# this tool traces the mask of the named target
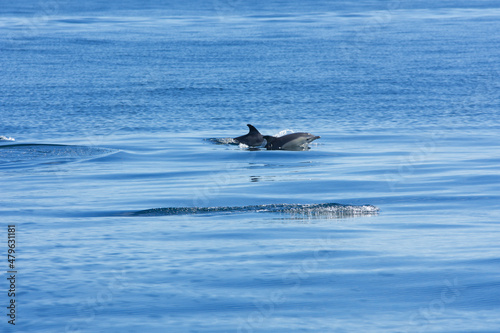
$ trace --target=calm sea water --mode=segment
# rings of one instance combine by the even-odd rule
[[[500,34],[500,7],[496,1],[363,1],[313,2],[175,1],[88,1],[76,3],[55,0],[2,4],[0,11],[0,206],[2,250],[1,332],[500,332]],[[246,133],[248,122],[265,134],[306,131],[321,136],[307,151],[257,151],[223,142]],[[8,297],[7,225],[16,225],[16,297]],[[8,323],[9,299],[16,299],[15,327]]]

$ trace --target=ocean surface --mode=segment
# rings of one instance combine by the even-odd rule
[[[202,1],[98,1],[2,1],[0,10],[0,238],[2,282],[0,292],[1,332],[500,332],[500,3],[496,1],[258,1],[224,0]],[[249,123],[267,135],[306,131],[322,137],[302,151],[271,151],[236,145],[230,139],[247,133]],[[8,261],[8,225],[15,225],[15,262],[11,268]],[[15,296],[8,296],[10,274],[15,270]],[[9,303],[15,299],[15,325],[9,322]]]

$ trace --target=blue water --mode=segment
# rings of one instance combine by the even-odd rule
[[[221,0],[205,1],[29,1],[2,3],[0,13],[0,203],[2,263],[1,332],[500,332],[500,7],[497,1],[255,1]],[[250,150],[227,142],[247,132],[247,122],[270,136],[283,132],[309,132],[322,137],[303,151]],[[16,326],[7,323],[7,225],[16,225]]]

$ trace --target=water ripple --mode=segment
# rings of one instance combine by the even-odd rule
[[[7,145],[0,145],[0,165],[2,168],[9,167],[16,169],[23,167],[34,167],[38,165],[55,164],[66,163],[76,161],[80,161],[109,155],[117,152],[117,150],[108,148],[55,144],[11,144]]]
[[[324,218],[336,218],[360,216],[368,216],[377,215],[380,209],[372,205],[346,205],[335,203],[323,203],[321,204],[277,204],[255,205],[230,207],[226,206],[220,207],[178,207],[156,208],[143,210],[131,213],[130,215],[137,216],[159,216],[197,214],[224,213],[244,213],[253,212],[278,213],[289,214],[293,217]]]

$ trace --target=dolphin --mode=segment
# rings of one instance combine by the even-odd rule
[[[264,138],[260,132],[253,126],[250,124],[246,124],[249,128],[249,133],[245,135],[234,138],[237,141],[251,147],[259,146],[263,143],[264,139]]]
[[[267,150],[305,150],[308,144],[315,140],[320,138],[320,136],[316,136],[309,133],[299,132],[285,135],[280,137],[268,136],[264,136],[267,142],[265,146]]]

